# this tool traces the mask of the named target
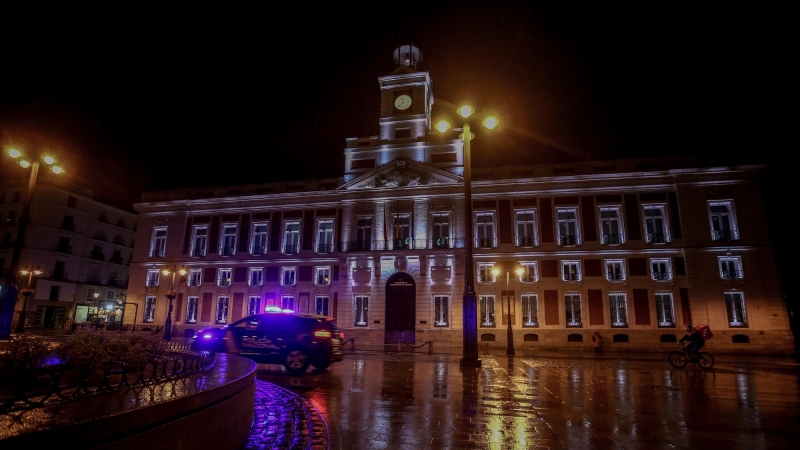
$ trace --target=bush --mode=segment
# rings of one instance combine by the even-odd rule
[[[45,365],[47,358],[53,354],[53,350],[49,343],[38,337],[23,334],[14,336],[2,349],[0,353],[0,368],[11,371],[22,372],[30,372]]]
[[[160,336],[135,334],[119,336],[104,330],[82,330],[74,334],[58,346],[57,353],[66,365],[82,372],[99,371],[115,364],[122,364],[131,369],[137,369],[149,361],[166,354],[166,344]]]

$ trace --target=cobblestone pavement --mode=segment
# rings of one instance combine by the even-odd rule
[[[259,365],[255,421],[248,449],[419,449],[436,448],[481,449],[585,448],[709,449],[796,448],[800,445],[800,372],[794,358],[782,358],[778,364],[766,359],[751,362],[732,358],[719,360],[713,369],[705,372],[698,367],[671,368],[663,355],[556,356],[552,355],[519,356],[481,355],[482,368],[459,367],[460,355],[407,353],[355,352],[325,371],[311,371],[301,376],[289,376],[278,366]]]

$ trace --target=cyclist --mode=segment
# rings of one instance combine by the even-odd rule
[[[698,359],[700,355],[699,354],[700,349],[705,345],[705,340],[695,328],[691,325],[687,325],[685,327],[687,334],[680,339],[678,343],[684,344],[687,349],[688,349],[690,357],[694,359]]]

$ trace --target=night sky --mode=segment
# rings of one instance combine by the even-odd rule
[[[769,57],[756,44],[764,35],[742,26],[741,19],[758,17],[755,11],[731,11],[693,6],[690,12],[656,8],[632,9],[593,3],[589,6],[536,6],[528,3],[413,2],[365,9],[301,6],[276,9],[124,9],[17,12],[5,15],[0,91],[0,145],[51,149],[75,183],[95,189],[100,198],[128,208],[144,191],[342,176],[345,138],[378,134],[379,78],[394,69],[390,54],[397,43],[409,38],[423,47],[422,69],[431,72],[435,109],[468,102],[501,118],[502,129],[492,136],[478,136],[473,146],[473,166],[679,155],[748,155],[764,161],[773,155],[772,134],[761,131],[767,115],[756,94],[754,73]],[[0,160],[0,178],[24,177],[28,174],[5,157]]]

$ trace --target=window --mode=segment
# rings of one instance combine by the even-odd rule
[[[220,244],[220,256],[234,256],[236,251],[237,225],[227,224],[229,225],[223,225],[222,230],[222,234]]]
[[[263,268],[250,268],[249,271],[248,281],[250,286],[261,286],[263,283]]]
[[[51,286],[48,298],[49,301],[59,301],[60,286]]]
[[[395,216],[394,237],[394,249],[407,249],[412,247],[410,229],[410,215]]]
[[[495,240],[494,233],[494,213],[490,212],[476,213],[476,248],[490,248],[494,247]]]
[[[577,233],[578,227],[577,210],[573,208],[569,209],[557,209],[558,229],[558,241],[559,245],[568,246],[579,245],[579,237]]]
[[[728,201],[722,202],[709,202],[709,212],[712,234],[713,241],[732,241],[739,240],[739,236],[732,202]]]
[[[193,257],[202,257],[206,255],[207,249],[207,238],[208,230],[207,226],[195,226],[193,229],[191,253],[189,254]]]
[[[479,318],[481,326],[488,327],[495,327],[495,295],[479,295],[479,312],[480,316]]]
[[[538,266],[536,262],[521,262],[519,266],[523,269],[523,273],[520,276],[519,280],[522,282],[538,282]]]
[[[565,281],[581,281],[580,262],[578,261],[562,261],[562,279]]]
[[[538,327],[539,323],[538,318],[538,294],[522,294],[521,298],[522,310],[522,327]]]
[[[517,233],[516,240],[517,246],[522,247],[532,247],[538,245],[536,231],[535,214],[534,210],[516,211],[516,221],[517,225],[516,232]]]
[[[288,286],[295,285],[296,281],[296,267],[281,267],[281,285]]]
[[[673,298],[671,293],[657,293],[655,295],[656,308],[658,325],[660,327],[675,327],[674,318],[674,311]]]
[[[316,296],[314,306],[314,313],[320,315],[329,316],[329,296]]]
[[[651,259],[651,265],[652,279],[658,281],[664,281],[673,280],[671,269],[670,259]]]
[[[726,292],[724,294],[727,312],[730,327],[747,327],[746,311],[744,302],[743,293],[738,291],[733,292]]]
[[[281,296],[281,309],[290,311],[294,311],[294,296],[290,295],[283,295],[285,296]]]
[[[359,218],[357,221],[357,225],[356,248],[353,250],[371,250],[372,234],[372,218]]]
[[[740,257],[734,256],[719,257],[720,274],[722,279],[743,279],[743,274]]]
[[[97,288],[88,288],[87,290],[87,294],[86,301],[95,301],[94,294],[95,293],[97,292]]]
[[[332,253],[334,249],[333,246],[334,229],[333,228],[333,219],[319,219],[317,222],[317,240],[316,249],[317,253]]]
[[[492,282],[496,282],[495,276],[491,273],[494,265],[493,263],[478,263],[478,282],[485,283]]]
[[[299,241],[300,221],[293,221],[284,223],[283,254],[297,254],[299,251]]]
[[[569,294],[565,294],[564,299],[566,315],[566,323],[568,327],[582,327],[581,302],[580,294],[571,293]]]
[[[434,316],[433,320],[434,324],[434,327],[449,327],[449,295],[434,295]]]
[[[646,205],[644,208],[645,232],[645,240],[649,243],[665,243],[670,242],[670,237],[667,231],[665,216],[665,205]]]
[[[229,297],[225,296],[219,296],[217,302],[215,320],[216,324],[222,324],[227,323],[228,319]]]
[[[331,270],[330,266],[319,266],[315,268],[315,284],[321,286],[329,285],[331,278]]]
[[[146,297],[145,299],[143,322],[146,323],[153,323],[154,319],[156,303],[156,297],[151,295]]]
[[[159,281],[160,271],[157,269],[148,269],[147,274],[146,282],[146,286],[151,287],[157,286],[159,285]]]
[[[450,248],[450,237],[449,214],[435,214],[432,216],[433,232],[433,239],[432,237],[433,248]]]
[[[606,260],[606,276],[608,281],[622,281],[626,280],[626,276],[625,269],[624,260]]]
[[[107,289],[106,294],[106,300],[109,301],[115,301],[116,297],[116,291],[111,289]]]
[[[354,309],[354,325],[357,326],[364,327],[368,325],[368,310],[369,296],[355,296],[354,301],[355,302]]]
[[[162,258],[165,256],[165,252],[167,232],[167,228],[154,228],[153,231],[151,241],[150,257],[155,258]]]
[[[186,321],[187,324],[193,324],[197,322],[197,318],[199,298],[196,296],[190,296],[187,298]]]
[[[231,285],[231,274],[232,270],[229,268],[222,268],[218,269],[217,278],[217,285],[223,287]]]
[[[201,280],[202,274],[201,269],[190,269],[188,274],[187,281],[188,286],[201,286]]]
[[[627,302],[625,293],[609,293],[609,297],[610,319],[612,327],[627,327],[628,325]]]
[[[252,227],[251,246],[250,245],[252,255],[264,255],[267,253],[268,245],[268,223],[254,223]]]
[[[258,314],[262,312],[261,304],[261,300],[260,296],[249,296],[248,300],[247,309],[247,316],[251,315]]]
[[[610,245],[618,245],[624,243],[624,238],[620,216],[620,207],[617,206],[613,207],[600,207],[600,220],[601,244]]]

